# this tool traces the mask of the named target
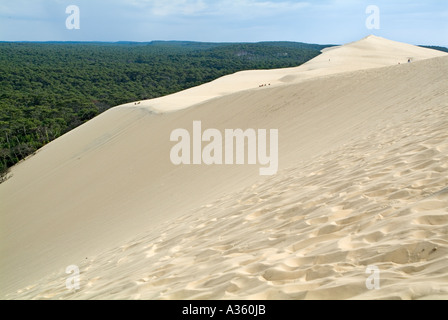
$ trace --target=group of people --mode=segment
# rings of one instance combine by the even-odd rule
[[[271,86],[270,82],[269,84],[263,84],[259,85],[260,89],[262,87]]]

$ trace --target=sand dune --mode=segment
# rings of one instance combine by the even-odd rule
[[[293,69],[241,73],[168,97],[114,108],[50,144],[12,170],[13,177],[0,186],[1,240],[1,296],[10,299],[292,299],[398,298],[403,299],[448,298],[447,254],[448,250],[448,174],[448,85],[446,81],[448,58],[445,54],[370,36],[358,42],[329,50],[303,66]],[[177,128],[191,128],[193,120],[200,120],[208,128],[277,128],[280,133],[280,172],[272,177],[259,177],[257,166],[173,166],[169,159],[171,131]],[[65,288],[65,268],[73,263],[81,268],[81,290],[72,293]],[[368,290],[365,286],[367,265],[376,265],[381,271],[381,290]],[[258,88],[258,82],[270,82],[272,87]],[[413,57],[414,63],[397,64]]]
[[[394,65],[408,62],[409,58],[412,62],[445,55],[444,53],[393,41],[371,35],[359,41],[341,46],[324,49],[321,55],[299,67],[271,70],[244,71],[220,78],[212,82],[161,98],[137,102],[139,107],[145,108],[155,112],[169,112],[187,108],[200,103],[234,93],[257,88],[261,85],[273,86],[282,85],[286,83],[297,83],[308,79],[340,73]],[[124,106],[136,106],[135,102]]]

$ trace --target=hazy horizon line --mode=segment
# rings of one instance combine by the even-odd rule
[[[31,43],[42,44],[61,43],[74,44],[79,43],[92,44],[96,43],[103,44],[148,44],[158,42],[167,42],[190,43],[213,44],[251,44],[274,43],[297,43],[314,45],[331,46],[336,46],[343,45],[345,44],[331,43],[319,43],[298,41],[288,40],[274,40],[252,41],[216,41],[218,42],[210,41],[180,40],[153,40],[143,41],[121,40],[115,41],[87,40],[74,41],[52,40],[32,41],[34,40],[15,40],[11,41],[7,40],[0,40],[0,43]],[[448,49],[448,45],[428,44],[421,44],[407,43],[412,45],[424,47],[439,47]]]

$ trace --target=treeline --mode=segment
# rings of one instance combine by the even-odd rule
[[[448,48],[439,46],[426,46],[422,45],[421,47],[422,47],[426,48],[440,51],[445,52],[447,52],[448,54]]]
[[[89,120],[111,107],[129,102],[159,97],[192,87],[241,70],[281,68],[297,66],[317,56],[325,46],[288,42],[281,42],[249,44],[234,44],[179,42],[152,42],[143,43],[0,43],[0,179],[4,176],[9,168],[49,142]]]

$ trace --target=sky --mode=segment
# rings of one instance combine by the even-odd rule
[[[314,1],[290,0],[0,0],[0,41],[133,41],[146,42],[156,40],[177,40],[211,42],[293,41],[323,44],[341,44],[355,41],[372,34],[394,40],[414,44],[448,46],[448,0],[442,0],[355,0],[318,0]],[[73,5],[79,8],[79,13],[66,9]],[[369,5],[376,6],[374,11],[366,11]]]

